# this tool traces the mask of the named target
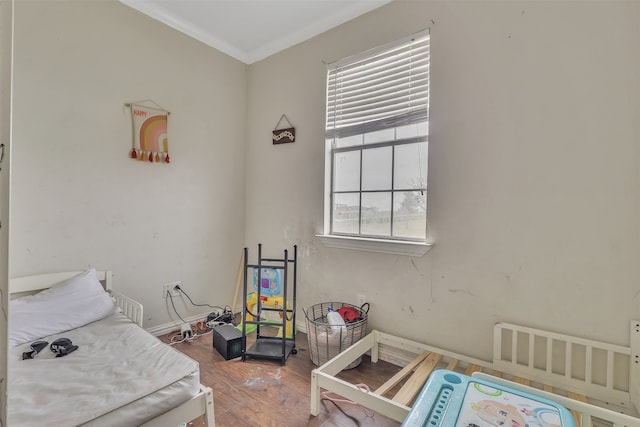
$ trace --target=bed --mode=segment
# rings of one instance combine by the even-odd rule
[[[206,426],[215,426],[212,390],[199,384],[199,364],[142,329],[143,306],[113,289],[111,272],[91,270],[48,274],[11,279],[10,283],[8,395],[8,425],[33,426],[50,425],[71,426],[177,426],[202,416]],[[38,341],[46,341],[46,346],[31,345]],[[40,346],[42,351],[33,353]],[[54,343],[66,343],[56,347]]]
[[[445,369],[489,380],[514,389],[555,401],[570,410],[578,426],[640,427],[639,409],[640,405],[640,321],[631,321],[629,346],[621,346],[508,323],[497,323],[494,327],[493,357],[490,362],[388,334],[375,330],[326,363],[312,371],[311,386],[311,415],[318,416],[323,389],[342,396],[399,422],[403,421],[410,412],[413,402],[432,372],[438,369]],[[340,378],[340,372],[367,352],[373,362],[384,360],[402,367],[396,374],[375,390],[370,391],[360,385],[354,385]]]

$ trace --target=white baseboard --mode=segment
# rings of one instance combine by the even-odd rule
[[[150,333],[155,336],[165,335],[170,332],[175,330],[179,330],[182,323],[182,320],[177,322],[172,322],[160,325],[151,328],[145,329]],[[196,315],[188,318],[184,318],[185,321],[191,324],[202,320],[206,320],[208,313],[204,314]],[[296,331],[299,331],[303,333],[307,333],[306,326],[306,322],[302,321],[296,321]]]
[[[149,333],[155,336],[158,336],[166,334],[174,330],[180,330],[180,325],[184,322],[179,321],[177,322],[172,322],[160,325],[150,328],[146,329]],[[198,321],[206,320],[208,313],[189,317],[183,319],[188,323],[192,324]]]

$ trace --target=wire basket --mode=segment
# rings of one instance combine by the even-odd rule
[[[365,303],[361,308],[347,303],[335,302],[324,302],[312,306],[307,309],[303,309],[306,319],[307,334],[310,358],[314,364],[319,366],[325,363],[362,338],[366,335],[367,319],[369,308],[369,304]],[[330,325],[327,318],[328,309],[331,308],[336,311],[343,307],[350,307],[356,310],[359,316],[357,320],[349,322],[342,326]],[[358,358],[344,369],[351,369],[357,367],[361,362],[361,357]]]

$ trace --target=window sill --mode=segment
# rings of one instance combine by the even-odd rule
[[[420,257],[428,252],[432,248],[433,244],[429,243],[413,242],[378,239],[328,235],[316,235],[322,242],[325,246],[333,248],[356,250],[370,252],[382,253]]]

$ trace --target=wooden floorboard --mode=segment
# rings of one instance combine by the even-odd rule
[[[213,389],[215,410],[216,426],[221,427],[255,427],[297,427],[301,426],[318,427],[346,427],[361,426],[398,427],[400,423],[356,405],[344,402],[322,401],[320,414],[316,417],[310,417],[310,372],[316,367],[310,360],[306,334],[298,333],[296,337],[297,354],[290,355],[284,367],[277,361],[265,359],[248,359],[244,363],[238,358],[227,361],[212,347],[212,337],[210,333],[190,342],[175,344],[175,348],[199,362],[201,383]],[[341,372],[338,377],[355,384],[365,383],[373,391],[401,369],[382,360],[374,364],[364,355],[359,367]],[[204,426],[203,421],[199,418],[189,425],[196,427]],[[250,345],[254,334],[247,337]]]

